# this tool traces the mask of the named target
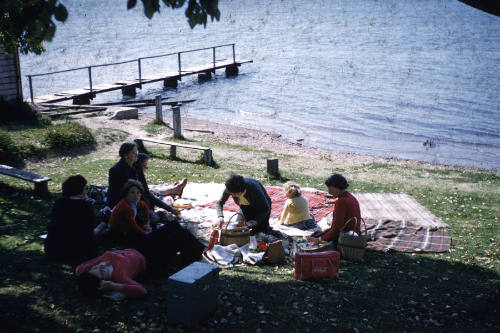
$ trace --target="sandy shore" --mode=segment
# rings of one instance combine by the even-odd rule
[[[202,140],[202,139],[223,141],[231,144],[247,146],[270,151],[281,154],[287,154],[313,158],[329,158],[333,160],[342,160],[354,165],[373,162],[415,166],[433,169],[446,169],[454,166],[439,165],[426,162],[355,154],[338,152],[306,146],[299,143],[288,141],[275,134],[223,124],[183,117],[181,120],[183,136],[187,139]],[[104,128],[116,128],[130,133],[128,140],[148,135],[144,127],[155,118],[154,114],[139,112],[139,119],[119,120],[110,120],[108,116],[86,117],[82,116],[78,117],[78,121],[93,129]],[[494,170],[488,170],[466,167],[458,167],[465,170],[493,172],[500,175],[500,169]],[[116,151],[120,143],[113,145],[98,146],[98,149]],[[166,116],[165,123],[172,125],[172,119]]]

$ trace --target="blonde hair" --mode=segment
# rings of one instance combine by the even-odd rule
[[[297,197],[301,196],[301,190],[300,185],[294,182],[290,181],[287,181],[283,186],[284,189],[287,196],[290,197]]]

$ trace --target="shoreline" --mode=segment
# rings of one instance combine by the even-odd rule
[[[382,163],[412,166],[433,169],[458,169],[476,172],[485,172],[500,175],[500,169],[488,169],[455,165],[437,164],[423,161],[402,159],[393,157],[384,157],[334,151],[305,145],[288,140],[278,134],[226,124],[186,117],[181,117],[182,135],[187,139],[213,139],[235,145],[240,145],[269,151],[280,154],[296,155],[313,158],[325,158],[334,161],[343,161],[355,165],[360,165],[366,163]],[[110,120],[107,116],[85,117],[75,117],[80,122],[91,129],[106,128],[116,128],[130,133],[129,140],[139,136],[151,136],[144,128],[147,124],[155,119],[155,114],[140,111],[138,119],[118,120]],[[115,145],[107,145],[103,147],[98,147],[99,150],[116,150]],[[163,119],[167,125],[172,124],[172,118],[168,116]]]

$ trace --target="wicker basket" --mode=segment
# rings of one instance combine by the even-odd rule
[[[231,217],[225,227],[221,232],[219,243],[220,245],[224,246],[232,244],[235,244],[239,246],[242,246],[249,243],[250,231],[247,227],[241,227],[233,229],[227,229],[227,228],[231,221],[232,217],[239,215],[238,212]]]
[[[355,220],[355,224],[354,231],[359,222],[356,217],[353,217],[347,221],[342,228],[339,233],[337,249],[340,251],[342,258],[348,260],[353,261],[357,261],[361,260],[364,254],[365,249],[367,241],[367,234],[365,221],[361,217],[364,227],[364,235],[360,234],[357,236],[350,235],[344,232],[345,227],[350,223],[353,218]]]

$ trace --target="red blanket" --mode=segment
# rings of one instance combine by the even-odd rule
[[[311,212],[315,217],[318,222],[330,213],[334,211],[334,204],[336,200],[331,197],[328,193],[321,191],[312,191],[302,190],[302,195],[309,201],[309,208]],[[287,199],[284,191],[282,187],[268,186],[264,186],[271,199],[272,204],[271,209],[271,218],[280,218],[286,199]],[[224,211],[238,212],[239,208],[230,197],[223,207]],[[209,208],[216,209],[216,201],[203,205],[199,205],[200,208]]]

